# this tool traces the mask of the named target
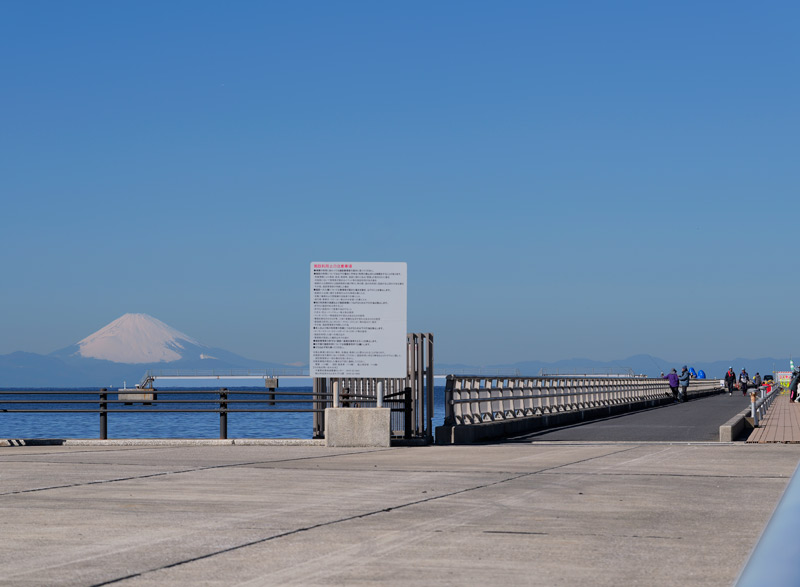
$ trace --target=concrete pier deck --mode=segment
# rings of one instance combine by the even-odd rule
[[[732,585],[800,460],[800,445],[725,443],[512,443],[474,446],[407,447],[365,450],[311,446],[164,445],[0,447],[0,585],[344,585],[357,584],[416,585]]]

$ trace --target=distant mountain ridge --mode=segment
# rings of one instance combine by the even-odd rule
[[[784,371],[789,370],[790,359],[769,357],[756,359],[738,357],[733,359],[710,361],[670,361],[647,354],[640,354],[622,359],[607,361],[600,361],[584,358],[565,359],[553,362],[535,361],[526,361],[514,363],[485,365],[480,367],[461,364],[438,364],[434,366],[437,373],[492,375],[538,375],[542,374],[553,375],[616,373],[631,373],[657,377],[662,372],[667,373],[672,367],[680,371],[683,364],[698,370],[703,370],[708,378],[722,378],[727,369],[732,366],[737,374],[744,367],[751,377],[757,372],[763,375],[770,374],[774,371]]]
[[[299,367],[249,359],[222,349],[210,347],[148,315],[131,313],[124,315],[74,344],[46,355],[18,352],[0,356],[0,387],[120,387],[125,383],[132,385],[140,381],[147,371],[194,372],[222,372],[245,369],[295,373],[302,371]]]
[[[97,387],[120,387],[125,383],[132,385],[140,381],[147,371],[194,372],[221,372],[246,369],[272,371],[279,374],[303,374],[305,365],[288,365],[249,359],[219,348],[210,347],[147,314],[126,314],[74,344],[46,355],[20,351],[0,356],[0,388]],[[619,373],[643,374],[654,377],[674,367],[678,369],[684,364],[705,372],[708,378],[721,378],[730,365],[738,373],[744,366],[751,377],[759,371],[762,375],[789,368],[789,358],[734,359],[713,361],[669,361],[647,354],[641,354],[617,360],[601,361],[584,358],[575,358],[552,362],[534,361],[479,366],[441,363],[433,365],[437,374],[513,375]]]

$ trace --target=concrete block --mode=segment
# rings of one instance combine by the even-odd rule
[[[735,416],[719,428],[720,442],[733,442],[745,432],[753,429],[752,420],[750,417],[750,409],[748,408]]]
[[[391,438],[390,408],[325,408],[325,442],[327,447],[389,447]]]

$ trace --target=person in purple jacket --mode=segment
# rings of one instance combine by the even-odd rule
[[[678,395],[679,377],[675,368],[673,368],[671,372],[667,376],[662,375],[662,378],[667,380],[673,396],[674,403],[678,403]]]

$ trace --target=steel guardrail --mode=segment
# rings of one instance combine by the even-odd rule
[[[629,403],[645,400],[655,400],[673,396],[665,379],[631,376],[604,376],[600,375],[570,376],[495,377],[475,375],[451,375],[447,377],[445,392],[445,425],[467,425],[543,415]],[[692,379],[688,391],[689,396],[719,388],[719,379]]]
[[[769,408],[776,397],[780,395],[779,390],[773,389],[770,393],[766,393],[766,386],[762,386],[758,388],[758,393],[761,397],[755,398],[751,401],[751,416],[753,419],[753,426],[758,427],[761,421],[766,414]]]

